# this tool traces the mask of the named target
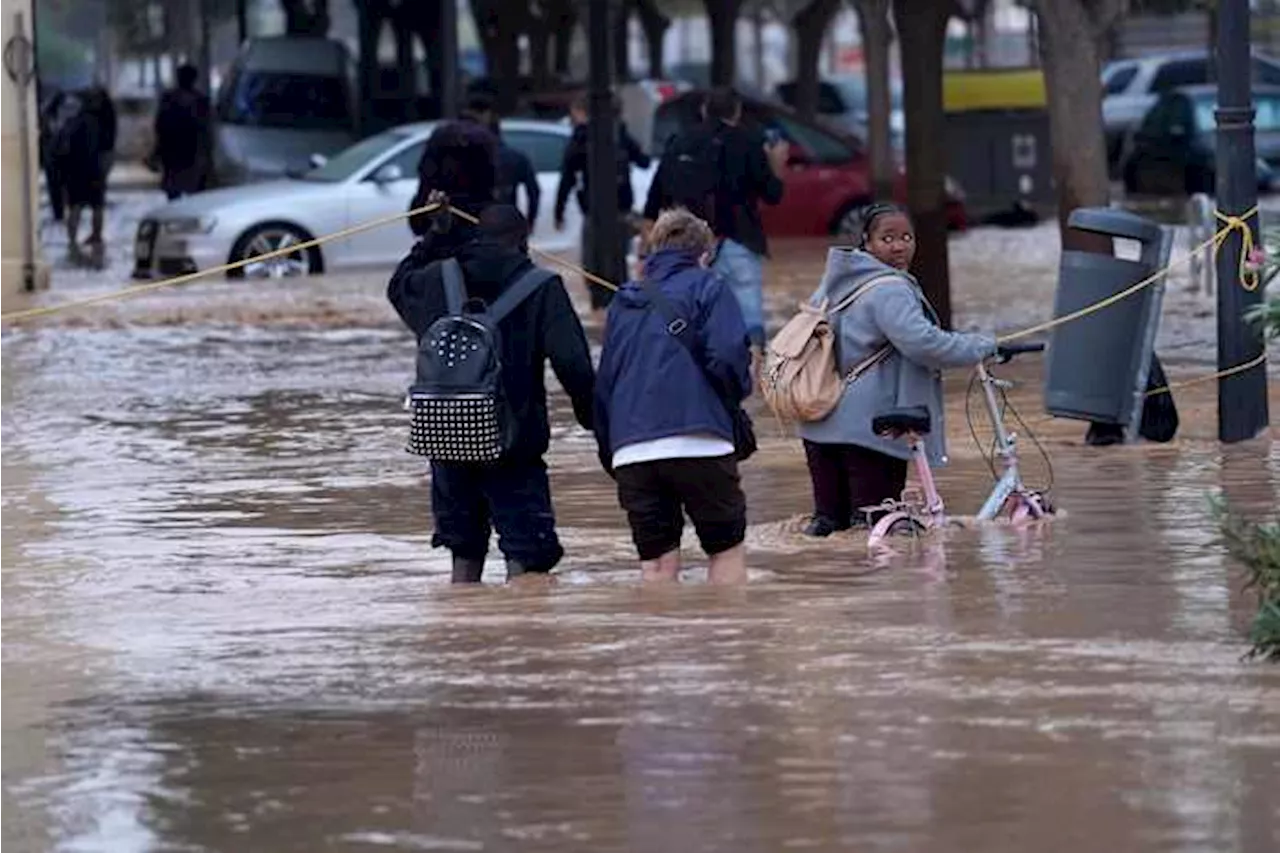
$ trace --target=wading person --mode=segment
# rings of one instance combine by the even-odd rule
[[[993,336],[944,331],[916,280],[907,272],[916,251],[914,227],[905,210],[891,204],[874,204],[865,213],[858,248],[831,248],[822,282],[811,300],[812,305],[848,303],[832,320],[840,376],[856,373],[858,378],[846,384],[837,407],[823,420],[799,424],[813,486],[815,514],[805,533],[816,537],[874,521],[861,510],[899,497],[905,485],[910,451],[903,442],[875,435],[870,428],[873,415],[892,408],[926,406],[933,426],[924,443],[931,465],[945,464],[945,435],[941,368],[973,366],[997,351]],[[875,360],[876,354],[887,344],[883,359]]]
[[[199,72],[193,65],[179,66],[176,76],[177,87],[162,94],[155,121],[155,148],[150,160],[161,171],[161,187],[170,201],[208,188],[212,162],[212,136],[210,103],[207,96],[196,88]]]
[[[489,205],[483,209],[473,239],[458,247],[450,259],[434,263],[408,277],[415,298],[395,306],[420,341],[424,335],[439,335],[438,320],[455,315],[447,290],[446,265],[456,261],[465,293],[466,311],[482,306],[494,313],[500,344],[498,355],[505,412],[512,434],[506,450],[496,461],[485,463],[431,461],[432,507],[435,524],[432,546],[448,548],[452,554],[452,577],[455,584],[480,582],[492,528],[496,528],[509,580],[528,573],[547,574],[564,555],[558,539],[545,461],[550,435],[544,373],[548,362],[571,400],[579,424],[591,429],[594,373],[585,334],[560,277],[534,267],[527,254],[528,224],[513,205]],[[440,340],[441,353],[449,348]]]
[[[784,141],[767,144],[761,134],[741,126],[742,108],[741,98],[731,88],[711,91],[703,106],[703,123],[672,139],[663,155],[644,207],[645,220],[654,220],[662,210],[675,206],[683,206],[708,221],[720,242],[715,255],[714,269],[726,278],[739,302],[753,346],[763,351],[765,339],[763,304],[763,264],[768,249],[758,210],[760,201],[774,206],[781,201],[784,189],[782,181],[789,150]]]
[[[588,103],[585,96],[578,96],[570,107],[570,114],[574,127],[573,134],[564,151],[554,210],[554,223],[557,230],[563,230],[565,210],[570,197],[576,189],[576,199],[583,216],[582,245],[581,257],[584,263],[589,256],[587,248],[595,240],[589,217],[590,192],[588,182]],[[631,221],[635,200],[631,177],[631,165],[646,169],[651,162],[621,119],[619,106],[615,98],[613,106],[616,125],[616,171],[619,259],[625,261],[632,235]],[[611,296],[610,292],[594,285],[589,285],[592,310],[600,310],[608,306]],[[590,271],[609,277],[608,271]]]
[[[741,310],[724,280],[706,268],[715,239],[707,224],[687,211],[676,209],[662,213],[648,233],[642,280],[624,286],[610,305],[596,391],[595,426],[602,464],[616,479],[620,504],[626,512],[645,581],[675,581],[680,569],[680,545],[686,512],[710,561],[710,581],[724,583],[746,580],[743,545],[747,512],[738,472],[732,411],[750,392],[750,349]]]

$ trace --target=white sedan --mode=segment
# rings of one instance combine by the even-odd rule
[[[166,277],[207,269],[295,245],[380,218],[406,212],[417,188],[417,166],[435,123],[418,123],[401,126],[361,141],[301,177],[199,193],[166,204],[149,212],[139,224],[135,246],[134,278]],[[574,197],[567,204],[564,230],[554,229],[553,210],[563,152],[572,134],[569,125],[538,121],[509,120],[501,122],[504,142],[527,155],[536,171],[542,197],[530,245],[546,251],[575,251],[579,246],[582,217]],[[390,267],[402,260],[415,240],[406,221],[396,221],[309,249],[245,266],[228,274],[234,277],[280,277],[362,267]],[[645,199],[656,168],[631,169],[635,198]],[[519,202],[522,212],[528,208],[521,189]]]

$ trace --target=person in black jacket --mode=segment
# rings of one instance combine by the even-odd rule
[[[550,439],[544,369],[548,360],[571,401],[579,424],[591,430],[595,375],[585,334],[561,280],[557,276],[528,297],[499,323],[503,388],[517,431],[514,448],[494,465],[432,463],[432,504],[436,530],[431,544],[453,552],[453,582],[480,582],[492,526],[498,529],[500,549],[506,559],[508,580],[526,573],[548,573],[565,553],[558,540],[544,456]],[[528,224],[513,205],[491,205],[482,212],[474,239],[459,247],[454,256],[461,265],[468,297],[490,304],[533,265],[527,254]],[[434,263],[420,273],[420,297],[402,317],[418,337],[447,311],[440,264]]]
[[[80,94],[81,107],[71,120],[65,131],[67,139],[59,170],[64,184],[68,208],[66,222],[70,250],[73,254],[79,251],[78,234],[82,211],[86,207],[91,210],[91,232],[87,240],[88,245],[100,248],[103,244],[103,235],[107,178],[112,164],[117,128],[116,112],[109,95],[101,86],[93,86]]]
[[[585,96],[578,96],[571,106],[570,113],[574,126],[573,134],[564,152],[554,211],[554,223],[557,230],[563,230],[565,210],[569,199],[576,189],[576,198],[584,219],[582,234],[582,260],[588,257],[587,247],[593,239],[588,217],[590,198],[588,179],[588,106]],[[631,165],[646,169],[651,162],[649,156],[644,153],[619,116],[617,120],[617,209],[619,216],[620,259],[626,258],[632,234],[630,218],[635,204],[634,190],[631,181]],[[593,285],[590,290],[592,308],[598,311],[608,306],[611,293]],[[621,112],[615,99],[614,106],[615,117]]]
[[[539,210],[541,190],[531,162],[527,155],[506,143],[502,136],[500,121],[492,96],[482,90],[477,90],[469,96],[466,116],[488,128],[497,141],[496,183],[494,197],[500,203],[517,206],[517,192],[520,187],[524,187],[528,203],[526,217],[532,233]]]
[[[740,96],[730,88],[713,89],[703,105],[704,123],[687,131],[688,138],[668,149],[686,151],[702,145],[717,151],[713,160],[719,164],[711,223],[719,243],[713,268],[729,281],[740,303],[753,345],[762,350],[765,340],[763,305],[763,260],[769,253],[758,210],[760,201],[774,206],[781,201],[784,189],[782,180],[789,152],[786,142],[767,144],[760,132],[741,126],[742,104]],[[644,210],[645,221],[654,222],[662,210],[688,203],[671,176],[678,171],[668,156],[663,158],[652,182]]]
[[[212,170],[212,112],[208,97],[196,88],[199,72],[193,65],[185,64],[177,69],[177,86],[161,95],[154,126],[155,146],[149,161],[161,171],[161,186],[168,199],[173,200],[189,194],[200,192],[208,187]]]

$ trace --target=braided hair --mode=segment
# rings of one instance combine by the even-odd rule
[[[877,220],[884,216],[895,214],[905,216],[910,223],[910,216],[907,210],[898,204],[890,202],[875,202],[862,209],[861,224],[857,248],[862,249],[867,249],[871,233]]]

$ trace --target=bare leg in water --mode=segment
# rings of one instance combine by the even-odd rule
[[[745,548],[743,543],[711,557],[708,574],[709,583],[720,585],[736,585],[745,583],[747,579],[747,572],[745,564]]]
[[[708,572],[709,583],[720,585],[734,585],[747,582],[744,545],[739,545],[711,557]],[[642,583],[673,583],[677,581],[681,567],[680,553],[678,549],[666,553],[656,560],[642,561]]]

